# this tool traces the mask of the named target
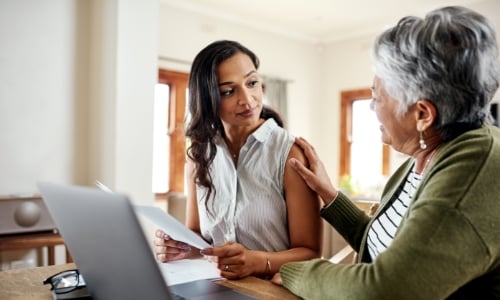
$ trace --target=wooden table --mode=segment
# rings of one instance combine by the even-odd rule
[[[41,284],[43,280],[58,272],[76,268],[75,263],[65,264],[33,268],[2,271],[0,273],[0,299],[5,300],[51,300],[52,298],[49,286]],[[295,300],[300,299],[284,288],[276,285],[268,281],[254,277],[249,277],[239,280],[230,280],[220,281],[220,283],[231,288],[250,294],[260,299],[281,300]]]
[[[47,247],[48,251],[48,265],[55,265],[55,245],[64,245],[64,241],[62,237],[56,232],[42,232],[40,233],[19,234],[0,236],[0,251],[15,250],[35,249],[45,247]],[[73,261],[66,247],[66,262],[69,263]]]

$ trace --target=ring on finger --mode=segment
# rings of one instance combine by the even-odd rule
[[[229,265],[226,264],[224,267],[224,271],[228,272],[229,270]]]

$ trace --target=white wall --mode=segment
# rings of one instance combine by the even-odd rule
[[[157,78],[158,16],[159,4],[158,0],[111,0],[105,1],[93,0],[93,16],[91,62],[92,70],[90,79],[92,95],[91,100],[91,112],[87,124],[95,124],[90,131],[90,167],[88,179],[90,184],[98,179],[117,191],[129,194],[134,201],[152,204],[154,198],[152,192],[152,151],[154,88]]]
[[[0,8],[0,105],[0,195],[37,194],[36,181],[92,185],[99,179],[114,189],[128,194],[137,202],[152,204],[154,198],[151,191],[152,147],[152,120],[154,89],[157,78],[157,63],[159,0],[1,0]],[[9,251],[0,253],[0,270],[15,267],[29,267],[36,263],[46,264],[39,251]],[[56,263],[64,263],[64,247],[58,246],[56,250]]]
[[[199,51],[211,42],[220,39],[229,39],[238,41],[256,53],[261,62],[260,73],[264,75],[277,77],[289,81],[289,94],[288,127],[294,134],[309,136],[314,132],[314,102],[324,94],[318,87],[318,83],[322,78],[320,73],[321,67],[322,53],[315,44],[299,41],[254,29],[222,20],[186,11],[180,8],[172,7],[166,4],[161,4],[160,21],[159,56],[184,61],[191,62]],[[182,65],[166,61],[160,61],[160,67],[183,71],[189,71],[189,65]]]
[[[370,36],[365,36],[326,45],[325,50],[324,72],[326,85],[325,96],[318,105],[321,109],[318,113],[318,119],[323,124],[315,124],[321,128],[329,129],[321,131],[324,138],[318,138],[317,144],[317,148],[321,149],[322,159],[326,167],[330,172],[331,180],[338,181],[340,126],[340,94],[342,90],[366,88],[370,87],[372,80],[370,51],[374,37]]]
[[[127,0],[2,0],[0,4],[0,38],[3,42],[0,48],[0,150],[0,194],[36,193],[35,181],[43,180],[91,185],[97,178],[119,191],[126,192],[139,201],[151,202],[152,104],[157,65],[187,72],[189,65],[156,60],[160,56],[191,62],[199,50],[210,42],[222,38],[238,40],[256,52],[262,61],[260,73],[289,80],[289,104],[288,127],[292,133],[306,137],[315,144],[331,174],[335,178],[338,162],[339,116],[339,95],[341,90],[354,88],[369,87],[371,83],[370,47],[375,36],[358,37],[322,45],[278,35],[171,7],[156,0],[141,1]],[[491,19],[500,28],[500,1],[488,0],[471,6]]]
[[[58,1],[50,3],[46,1],[13,1],[0,1],[0,39],[2,43],[0,50],[0,170],[0,194],[23,193],[32,193],[36,191],[34,183],[39,179],[62,181],[81,181],[85,176],[84,166],[86,161],[79,143],[75,142],[76,138],[84,145],[86,141],[86,133],[83,128],[86,111],[84,103],[86,99],[86,80],[85,55],[82,51],[87,35],[85,24],[86,20],[76,17],[78,9],[86,10],[88,5],[77,1]]]
[[[260,31],[260,30],[218,19],[161,3],[160,22],[159,55],[177,60],[191,62],[197,52],[209,43],[218,39],[233,39],[239,41],[254,51],[261,60],[260,73],[290,80],[289,90],[289,106],[288,127],[292,133],[308,138],[315,146],[330,173],[332,180],[337,181],[339,156],[340,92],[349,89],[368,88],[372,85],[371,48],[376,35],[384,29],[375,30],[374,34],[322,44],[315,44],[309,41],[290,38]],[[469,6],[493,20],[500,33],[500,0],[489,0]],[[189,72],[189,65],[160,60],[160,67]]]
[[[330,43],[325,46],[325,57],[322,65],[325,76],[323,80],[324,87],[317,87],[324,91],[325,95],[314,104],[322,109],[317,111],[317,120],[313,126],[316,132],[321,132],[324,138],[317,138],[317,149],[322,154],[322,158],[333,180],[338,179],[339,146],[340,132],[339,112],[340,108],[340,91],[349,89],[368,88],[372,86],[373,76],[371,62],[371,49],[373,41],[378,33]],[[468,6],[484,15],[494,23],[497,35],[497,41],[500,41],[500,0],[489,0]],[[390,159],[396,161],[390,166],[393,170],[398,167],[402,157],[393,151]],[[500,102],[500,90],[494,98],[494,102]],[[415,14],[422,17],[425,13]],[[390,26],[396,25],[391,23]]]
[[[126,192],[139,201],[152,202],[151,184],[152,146],[152,116],[154,87],[157,77],[158,22],[159,0],[112,0],[1,0],[0,5],[0,64],[0,168],[0,195],[13,194],[32,194],[37,192],[36,182],[40,180],[84,185],[92,184],[97,178],[119,191]]]
[[[158,66],[185,71],[189,69],[188,65],[156,60],[159,55],[190,62],[199,50],[213,40],[224,38],[238,40],[256,52],[262,61],[260,73],[289,80],[289,104],[288,127],[292,133],[307,137],[316,147],[334,180],[338,171],[339,109],[339,95],[341,90],[370,86],[372,77],[369,50],[374,36],[359,37],[322,45],[269,33],[159,4],[158,0],[0,0],[0,9],[0,142],[0,195],[13,194],[32,194],[37,192],[35,183],[40,180],[88,185],[99,179],[116,190],[131,195],[136,202],[152,203],[151,185],[153,96]],[[500,34],[500,0],[488,0],[470,7],[491,18]],[[500,102],[498,92],[495,101]]]

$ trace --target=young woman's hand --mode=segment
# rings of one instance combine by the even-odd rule
[[[249,276],[263,271],[261,269],[265,269],[265,262],[261,264],[263,268],[259,268],[260,265],[258,264],[259,258],[256,254],[256,252],[247,249],[239,243],[228,242],[223,245],[210,248],[206,248],[201,251],[202,254],[208,256],[216,256],[217,266],[221,272],[221,276],[230,279],[237,279]]]
[[[158,229],[155,233],[154,246],[155,253],[158,260],[162,262],[166,262],[170,261],[179,260],[185,258],[190,255],[191,247],[187,244],[173,239],[167,234],[163,230]]]

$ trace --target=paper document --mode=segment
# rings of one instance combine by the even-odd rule
[[[114,192],[108,187],[102,183],[100,181],[96,180],[96,186],[100,189],[107,192],[112,193]]]
[[[181,260],[168,262],[166,263],[158,263],[159,266],[164,278],[168,285],[178,284],[203,279],[221,279],[220,273],[215,264],[204,259],[183,259]]]
[[[157,226],[174,239],[180,241],[184,242],[190,245],[200,249],[206,248],[211,246],[197,234],[192,231],[183,224],[160,208],[153,206],[149,206],[135,205],[134,207],[137,214],[147,219]]]

